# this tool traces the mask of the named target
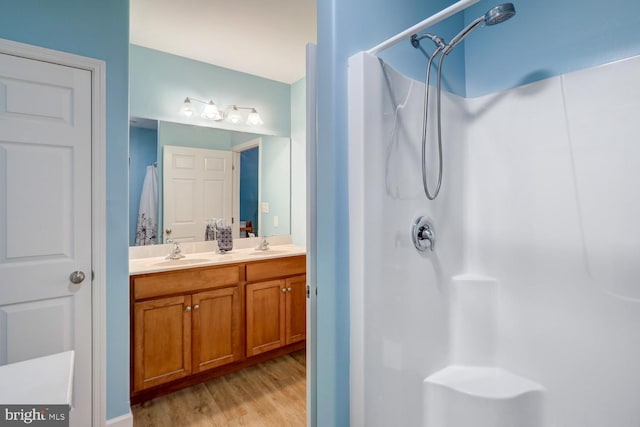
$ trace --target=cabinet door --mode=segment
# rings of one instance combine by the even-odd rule
[[[286,284],[284,280],[274,280],[270,281],[250,284],[246,286],[246,309],[247,329],[246,333],[247,349],[247,356],[253,356],[285,345],[285,314]]]
[[[190,296],[178,296],[174,297],[156,299],[134,304],[134,391],[142,390],[187,376],[191,371],[191,317]]]
[[[286,279],[286,345],[304,340],[306,337],[306,277],[305,275]]]
[[[239,290],[238,286],[203,292],[192,295],[193,349],[193,372],[200,372],[242,359],[241,334],[242,327],[241,318],[241,306]]]

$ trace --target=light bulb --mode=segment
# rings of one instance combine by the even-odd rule
[[[258,113],[255,108],[253,108],[247,119],[247,124],[252,125],[262,125],[263,123],[262,119]]]
[[[219,120],[221,119],[221,115],[217,107],[214,102],[210,100],[205,107],[203,111],[201,116],[204,118],[212,120]]]
[[[237,107],[233,106],[231,111],[229,112],[228,117],[229,121],[230,121],[235,124],[239,122],[242,118],[240,113]]]
[[[193,112],[194,112],[189,98],[187,98],[189,97],[185,98],[182,109],[182,113],[188,117],[192,116]]]

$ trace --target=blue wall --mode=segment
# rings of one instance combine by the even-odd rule
[[[306,202],[306,102],[306,79],[303,78],[291,85],[291,232],[292,242],[297,245],[305,247],[307,242],[306,233],[306,213],[307,209]]]
[[[232,143],[232,133],[226,130],[197,126],[193,126],[160,121],[158,128],[158,161],[163,161],[162,152],[164,145],[181,146],[196,148],[226,150],[230,150]]]
[[[260,230],[261,236],[285,235],[290,234],[291,194],[291,157],[290,138],[286,137],[263,136],[260,148],[260,201],[269,203],[269,213],[260,212],[261,218]],[[278,226],[274,226],[274,216],[278,216]]]
[[[0,13],[0,38],[21,42],[99,59],[106,61],[106,87],[107,97],[106,148],[107,186],[106,190],[107,280],[106,288],[107,296],[107,417],[111,418],[127,413],[129,409],[129,340],[128,239],[128,176],[124,173],[128,160],[128,92],[129,0],[59,0],[52,2],[37,0],[3,1]]]
[[[253,233],[260,236],[258,226],[258,204],[259,196],[258,192],[259,188],[259,147],[254,148],[240,152],[240,221],[252,221],[253,227]]]
[[[370,48],[448,5],[445,1],[426,2],[417,0],[397,2],[382,0],[354,0],[347,2],[336,0],[318,1],[318,129],[317,166],[318,172],[316,202],[318,207],[317,232],[317,284],[318,288],[317,307],[318,313],[317,336],[318,356],[317,373],[318,426],[347,426],[349,421],[349,307],[348,254],[347,113],[347,60],[353,54]],[[426,62],[425,56],[413,48],[408,41],[384,52],[383,58],[401,71],[416,78],[423,76]],[[464,88],[464,70],[454,64],[461,59],[452,56],[448,66],[448,82],[454,88]],[[449,18],[435,30],[447,38],[463,26],[462,15]],[[459,51],[451,55],[462,55]]]
[[[572,0],[558,1],[552,0],[522,1],[514,0],[517,16],[499,25],[476,30],[465,42],[466,86],[466,97],[474,97],[518,86],[522,84],[640,54],[640,3],[636,0],[594,0],[587,2]],[[483,0],[465,11],[465,22],[470,22],[499,2]]]
[[[283,83],[146,48],[131,44],[130,65],[131,93],[131,115],[138,117],[248,132],[258,132],[262,134],[288,136],[290,132],[290,85]],[[202,119],[197,113],[188,118],[181,113],[182,104],[186,96],[194,97],[206,101],[211,99],[220,107],[232,104],[240,106],[257,108],[265,124],[260,126],[251,126],[241,123],[235,125],[226,121],[213,122]],[[197,109],[202,108],[202,104],[194,102],[193,106]]]
[[[318,266],[318,426],[347,426],[349,419],[349,334],[348,243],[344,237],[348,234],[347,161],[347,58],[358,51],[366,50],[454,2],[406,0],[397,2],[355,0],[348,2],[330,0],[318,2],[318,181],[317,205],[322,207],[318,212],[317,262]],[[598,0],[591,2],[542,0],[534,2],[515,2],[518,16],[496,27],[478,29],[446,60],[444,70],[447,90],[462,95],[477,96],[581,68],[593,66],[640,53],[640,4],[635,0]],[[413,78],[424,80],[424,55],[421,59],[405,42],[379,55],[400,71]],[[464,13],[450,18],[433,31],[448,40],[467,24],[497,3],[484,0]]]
[[[138,214],[141,194],[147,166],[157,161],[157,130],[132,127],[130,128],[129,163],[129,245],[133,246],[135,242]]]

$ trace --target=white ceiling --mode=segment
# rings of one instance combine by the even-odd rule
[[[316,43],[316,0],[165,0],[130,0],[130,43],[290,84],[305,76],[305,47],[308,42]]]

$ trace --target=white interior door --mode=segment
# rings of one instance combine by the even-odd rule
[[[76,353],[74,371],[73,406],[70,414],[71,426],[90,426],[92,413],[92,253],[91,230],[91,72],[65,66],[0,54],[0,365],[74,349]],[[75,271],[83,272],[85,280],[73,284],[69,274]]]
[[[163,210],[163,236],[165,243],[168,237],[179,242],[204,240],[207,220],[217,218],[222,218],[228,226],[232,224],[232,155],[230,151],[201,149],[187,147],[169,146],[164,146],[163,153],[163,191],[164,195]]]

